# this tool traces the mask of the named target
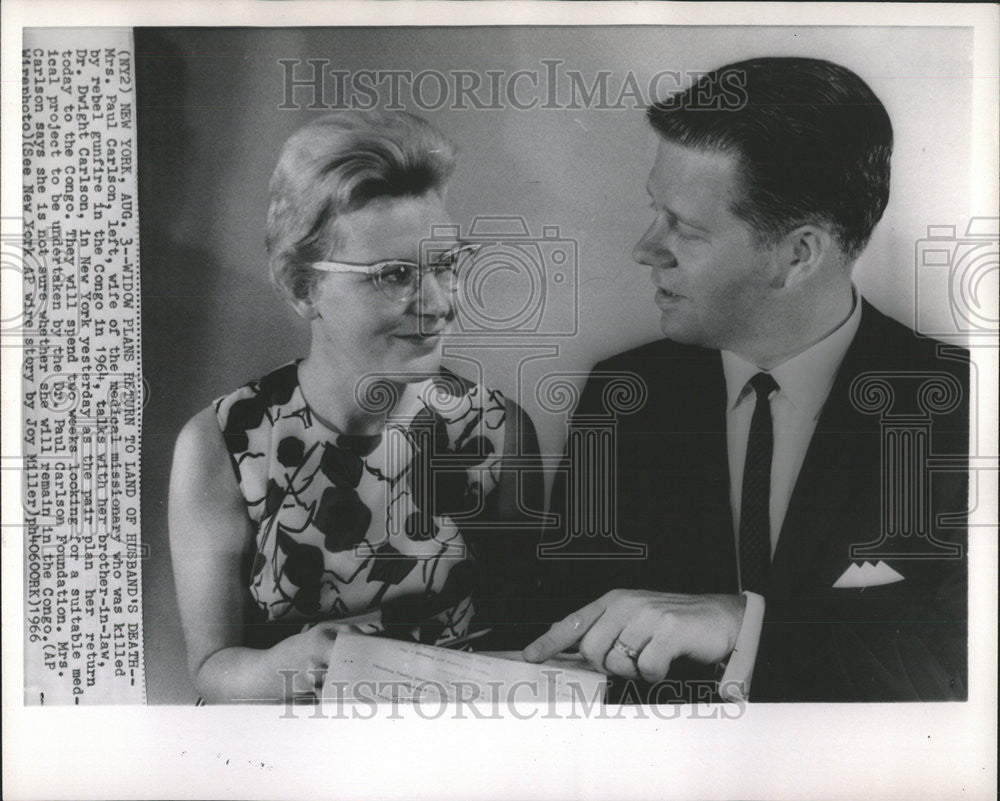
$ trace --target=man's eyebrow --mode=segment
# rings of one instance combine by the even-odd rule
[[[686,218],[675,213],[676,212],[671,211],[671,214],[683,224],[689,227],[705,233],[709,233],[709,229],[703,226],[696,224],[692,222]]]
[[[678,221],[689,227],[703,232],[708,233],[709,229],[692,222],[685,217],[677,213],[672,209],[668,207],[660,207]],[[646,191],[650,198],[654,201],[654,205],[658,205],[648,185],[646,187]]]

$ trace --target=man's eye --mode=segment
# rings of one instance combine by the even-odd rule
[[[414,265],[403,263],[398,263],[384,266],[380,271],[379,276],[381,282],[385,284],[398,285],[406,285],[412,282],[416,273],[416,269]]]
[[[703,232],[697,230],[686,226],[678,226],[676,230],[679,237],[685,240],[694,241],[703,239]]]
[[[664,221],[669,232],[683,240],[695,240],[700,238],[699,233],[681,222],[676,216],[669,212],[662,212]]]

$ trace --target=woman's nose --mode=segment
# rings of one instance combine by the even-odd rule
[[[422,274],[421,282],[417,297],[418,313],[425,316],[442,317],[449,315],[452,309],[452,293],[443,286],[432,271]]]

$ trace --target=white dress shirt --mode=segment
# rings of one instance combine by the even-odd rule
[[[773,556],[789,501],[820,413],[830,391],[838,369],[858,329],[861,315],[861,304],[855,301],[852,313],[845,322],[819,342],[769,371],[780,388],[770,396],[773,427],[773,450],[770,485],[770,530],[771,552]],[[743,477],[750,423],[756,404],[754,391],[747,382],[762,369],[733,353],[721,351],[727,390],[727,443],[730,477],[730,497],[735,533],[738,538]]]
[[[847,320],[820,341],[769,371],[779,387],[770,397],[774,439],[771,471],[769,509],[771,554],[773,558],[790,499],[822,408],[832,387],[837,371],[858,330],[862,305],[855,290],[853,310]],[[727,390],[727,444],[730,478],[730,496],[738,564],[739,534],[743,475],[750,424],[756,404],[756,393],[747,383],[761,368],[731,352],[721,351]],[[720,693],[732,700],[745,698],[756,654],[764,613],[764,598],[752,593],[743,593],[748,598],[743,625],[720,685]]]

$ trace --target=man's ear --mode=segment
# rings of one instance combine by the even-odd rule
[[[775,248],[775,256],[779,262],[778,277],[782,288],[793,288],[815,276],[839,252],[831,233],[821,226],[813,224],[803,224],[790,231]]]

